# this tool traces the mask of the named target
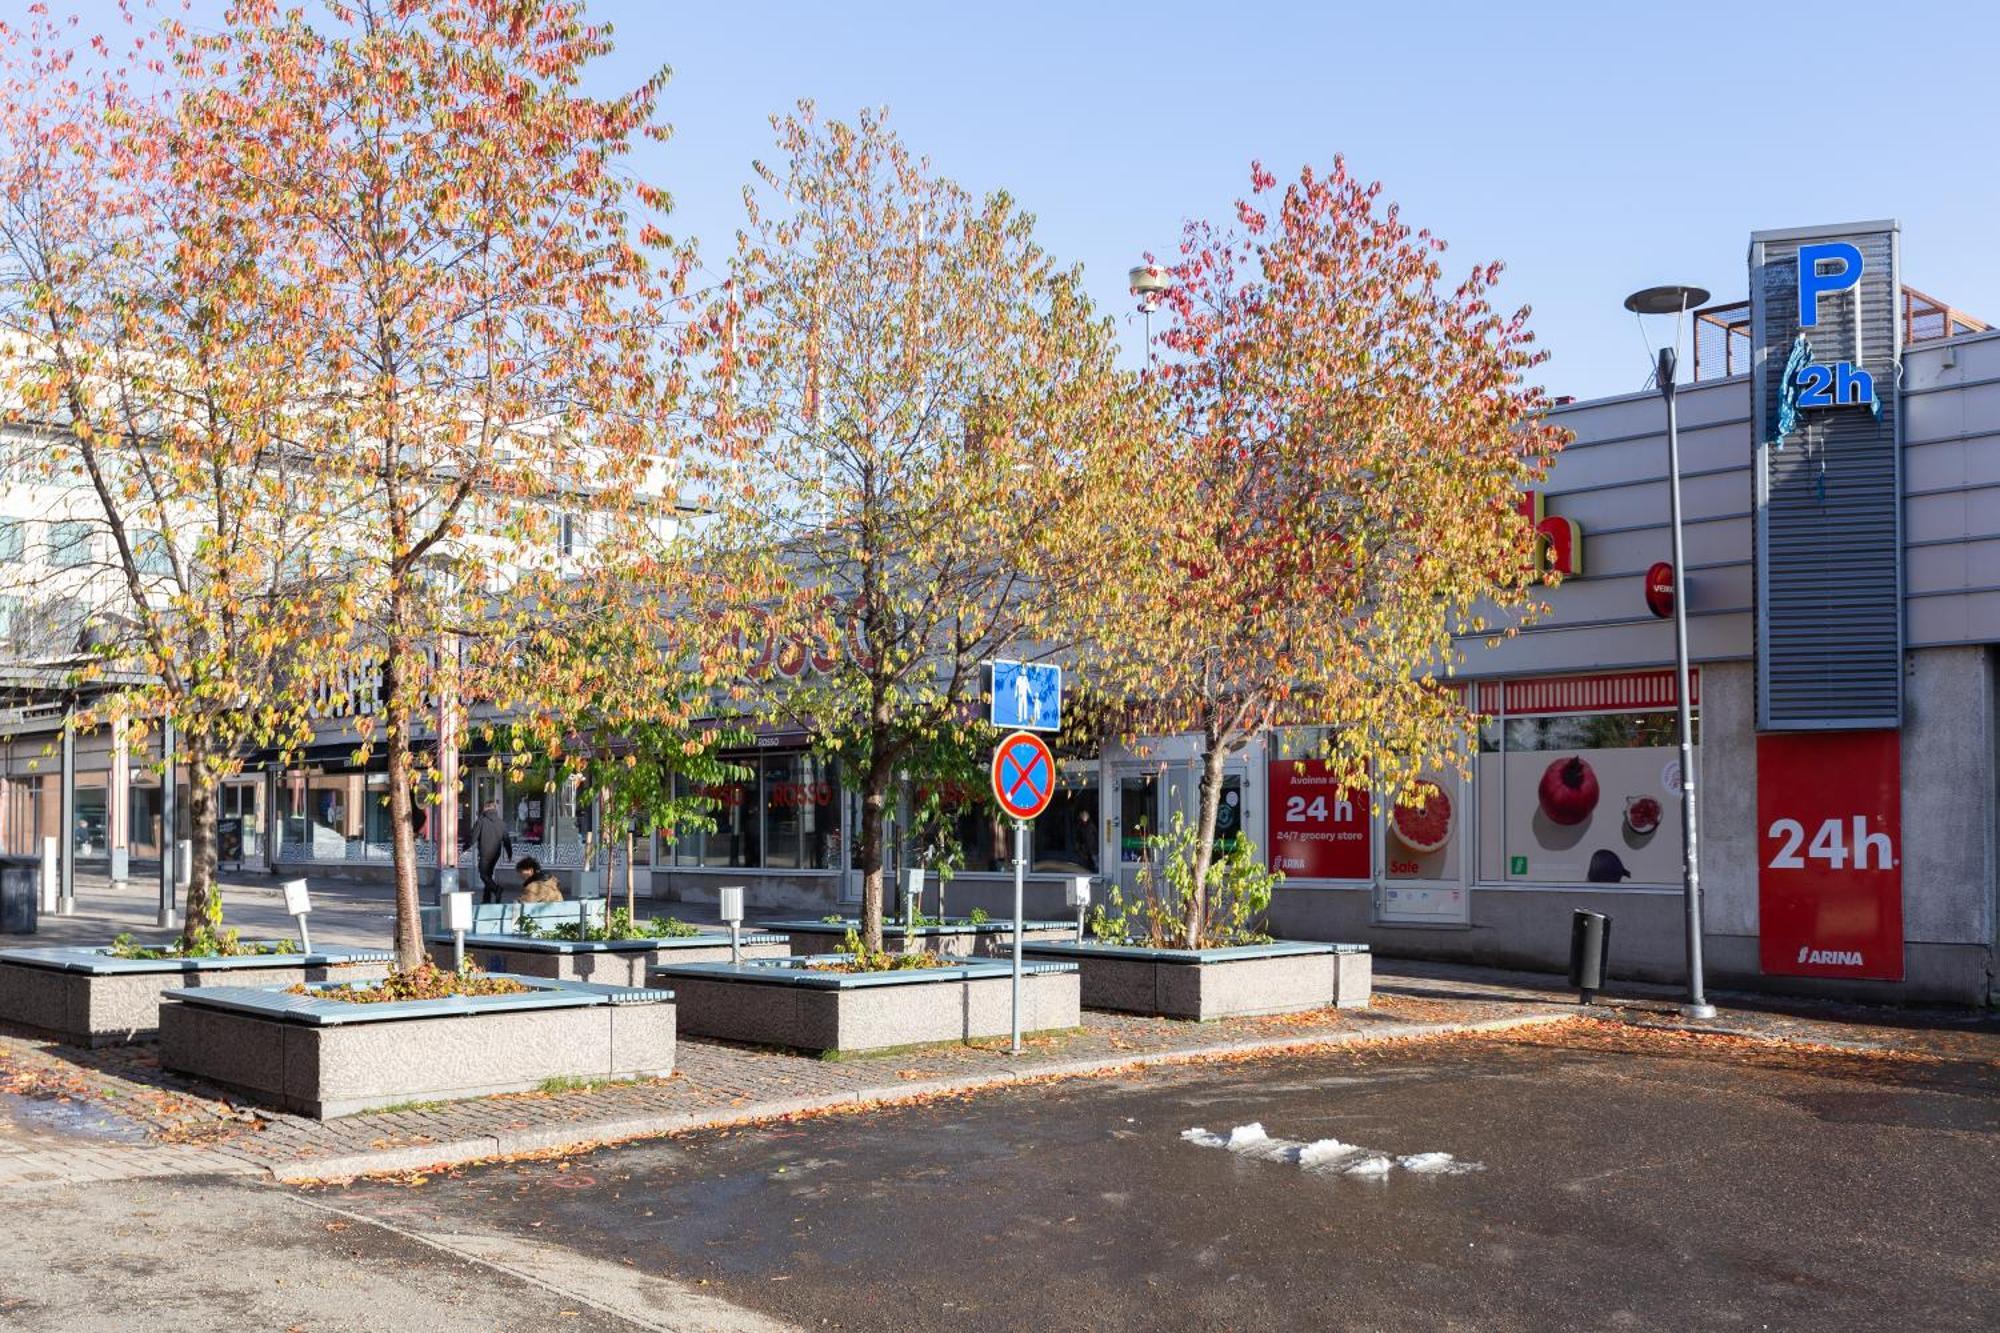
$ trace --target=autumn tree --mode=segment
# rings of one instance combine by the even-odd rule
[[[463,715],[468,700],[509,702],[524,643],[568,632],[569,588],[596,576],[592,550],[608,536],[668,523],[675,478],[662,434],[675,382],[660,351],[666,304],[684,269],[684,255],[646,218],[667,207],[665,193],[630,176],[633,143],[667,134],[655,118],[665,70],[624,95],[594,98],[579,91],[587,66],[610,50],[610,29],[587,23],[580,3],[503,0],[324,0],[310,10],[281,10],[272,0],[236,0],[220,30],[189,41],[183,132],[206,145],[196,186],[263,241],[260,280],[285,317],[284,353],[302,366],[293,415],[294,440],[333,497],[350,575],[353,654],[324,666],[379,669],[383,707],[363,721],[363,741],[386,752],[396,894],[396,957],[403,968],[422,960],[412,802],[429,763],[415,742],[433,708],[435,645],[457,642],[456,687],[436,705]],[[634,615],[677,600],[670,587],[653,603],[628,602]]]
[[[1109,488],[1095,448],[1115,440],[1123,395],[1110,331],[1082,291],[1078,271],[1058,265],[1034,240],[1033,219],[1003,192],[978,199],[912,153],[877,114],[824,122],[804,103],[795,114],[774,120],[780,161],[758,166],[737,248],[706,309],[710,378],[703,424],[712,452],[740,460],[736,482],[716,492],[715,558],[768,579],[772,661],[747,687],[752,706],[804,722],[840,760],[844,782],[860,792],[864,935],[870,948],[881,947],[886,816],[899,771],[918,755],[978,728],[982,665],[993,657],[1048,652],[1060,641],[1050,615],[1060,586],[1090,576],[1088,530],[1104,520]]]
[[[1473,721],[1459,697],[1439,684],[1459,660],[1457,637],[1508,632],[1533,605],[1532,533],[1517,513],[1518,491],[1540,479],[1561,437],[1539,417],[1545,401],[1523,378],[1538,361],[1525,310],[1497,311],[1490,298],[1500,265],[1476,265],[1455,281],[1445,275],[1442,241],[1409,223],[1337,157],[1330,171],[1307,170],[1283,187],[1259,166],[1230,226],[1190,223],[1169,273],[1171,314],[1156,375],[1165,426],[1135,481],[1134,521],[1103,552],[1108,578],[1087,586],[1071,614],[1092,628],[1089,668],[1097,683],[1134,702],[1149,731],[1193,733],[1203,750],[1185,943],[1200,946],[1226,760],[1272,725],[1328,726],[1328,763],[1343,783],[1421,799],[1420,775],[1460,761]]]
[[[744,778],[745,769],[722,758],[726,748],[747,746],[751,734],[737,722],[712,716],[716,701],[744,666],[728,638],[703,632],[713,624],[706,616],[673,616],[665,626],[627,605],[640,589],[690,578],[682,566],[668,578],[667,564],[686,552],[683,543],[675,541],[621,554],[601,552],[599,572],[618,574],[569,588],[568,624],[563,634],[534,633],[516,647],[516,669],[503,704],[503,718],[484,726],[491,749],[520,776],[530,768],[555,781],[569,781],[604,805],[604,850],[623,840],[625,908],[636,919],[634,837],[658,832],[669,839],[715,827],[706,789]],[[705,601],[690,587],[689,600]]]
[[[33,14],[22,26],[0,25],[5,81],[0,93],[0,383],[21,456],[16,478],[50,487],[52,513],[92,532],[55,579],[25,591],[46,631],[43,652],[72,663],[77,686],[115,670],[126,685],[103,693],[77,723],[127,722],[136,740],[163,722],[175,726],[188,777],[192,853],[183,945],[200,948],[214,886],[220,785],[251,745],[297,745],[311,730],[305,698],[293,688],[295,662],[327,651],[339,638],[337,578],[294,556],[315,546],[327,523],[316,478],[287,443],[286,404],[302,363],[282,331],[283,312],[251,296],[270,238],[216,208],[197,186],[179,136],[174,95],[135,89],[186,50],[177,29],[136,28],[131,38],[88,37],[71,22]],[[165,829],[161,850],[171,856],[175,831]]]

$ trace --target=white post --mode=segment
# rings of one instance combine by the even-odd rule
[[[1028,854],[1028,821],[1017,819],[1015,842],[1014,909],[1014,929],[1012,959],[1012,990],[1011,1051],[1017,1055],[1021,1052],[1021,1006],[1020,1002],[1023,961],[1022,937],[1024,929],[1023,912],[1025,872]]]

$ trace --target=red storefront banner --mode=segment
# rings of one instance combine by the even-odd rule
[[[1901,869],[1900,742],[1897,731],[1765,734],[1757,737],[1757,798],[1759,842],[1760,959],[1765,974],[1901,980],[1904,973]]]
[[[1369,799],[1366,791],[1341,787],[1323,761],[1271,760],[1267,766],[1267,843],[1270,868],[1296,879],[1369,879],[1372,873]]]

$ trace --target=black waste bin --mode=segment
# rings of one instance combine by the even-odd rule
[[[1605,914],[1577,909],[1573,915],[1569,973],[1569,983],[1580,991],[1580,1003],[1591,1004],[1603,984],[1611,921]]]
[[[11,856],[0,856],[0,934],[32,934],[37,932],[38,920],[41,858],[37,856]]]

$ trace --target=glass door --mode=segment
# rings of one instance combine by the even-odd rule
[[[1116,884],[1129,903],[1137,889],[1143,866],[1149,865],[1152,854],[1146,842],[1162,829],[1166,810],[1167,784],[1160,766],[1118,766],[1111,794],[1111,808],[1104,819],[1105,843],[1103,862],[1107,869],[1116,866]]]
[[[1468,924],[1470,900],[1465,877],[1467,820],[1462,781],[1454,772],[1432,772],[1423,777],[1423,799],[1406,799],[1384,813],[1379,841],[1384,857],[1377,898],[1377,919],[1385,923]]]

